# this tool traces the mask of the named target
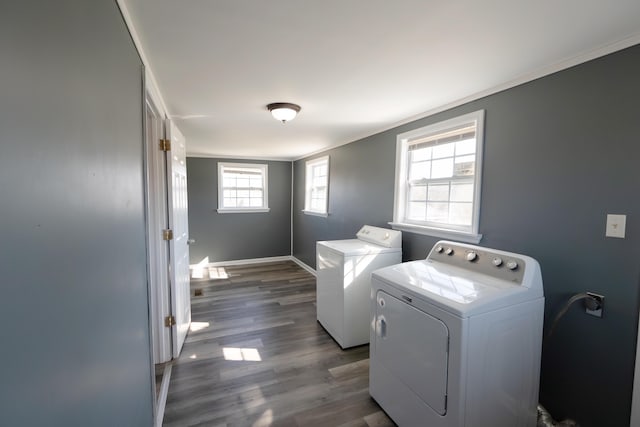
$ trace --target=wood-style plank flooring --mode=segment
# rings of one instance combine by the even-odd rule
[[[395,425],[368,395],[368,345],[342,350],[316,321],[315,292],[315,278],[291,261],[219,268],[211,272],[221,278],[205,280],[192,280],[192,329],[187,338],[180,358],[174,362],[164,418],[164,426],[189,426],[260,427],[265,426],[382,427]]]

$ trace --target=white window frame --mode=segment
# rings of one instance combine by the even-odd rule
[[[330,167],[329,156],[326,156],[310,160],[305,162],[305,209],[303,210],[304,214],[326,217],[328,217],[329,182]],[[321,210],[311,208],[311,198],[314,189],[313,182],[313,171],[320,166],[326,166],[327,169],[326,182],[324,186],[326,188],[323,209]]]
[[[393,222],[389,223],[394,229],[437,237],[451,239],[471,243],[479,243],[482,237],[478,232],[479,225],[483,146],[484,140],[484,110],[480,110],[397,135],[396,156],[396,167]],[[476,126],[476,137],[473,196],[472,201],[472,222],[470,226],[465,226],[443,223],[409,220],[407,218],[407,203],[409,187],[409,146],[419,138],[429,138],[474,122]]]
[[[218,213],[248,213],[269,212],[268,201],[268,164],[244,163],[218,162]],[[224,173],[225,169],[233,169],[231,168],[250,169],[259,170],[262,176],[262,182],[263,202],[261,207],[224,207]]]

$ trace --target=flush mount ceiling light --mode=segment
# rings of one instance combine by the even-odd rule
[[[272,103],[267,105],[267,108],[275,119],[280,121],[284,123],[291,120],[295,118],[297,114],[301,109],[301,106],[291,103]]]

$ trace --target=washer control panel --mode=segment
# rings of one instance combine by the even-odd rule
[[[384,247],[394,248],[402,246],[402,235],[401,231],[394,230],[365,225],[359,231],[356,236],[358,239]]]
[[[506,256],[502,253],[494,252],[490,249],[475,246],[463,245],[459,245],[453,242],[439,242],[433,248],[427,258],[429,260],[440,262],[459,267],[477,273],[485,274],[499,279],[522,284],[526,264],[524,260],[514,256]]]

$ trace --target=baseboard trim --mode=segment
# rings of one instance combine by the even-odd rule
[[[302,268],[314,276],[318,277],[317,276],[316,270],[312,268],[305,263],[294,256],[291,256],[290,259]]]
[[[288,261],[291,260],[291,256],[279,256],[275,257],[270,257],[249,259],[235,260],[227,261],[213,262],[206,265],[209,267],[217,267],[238,265],[253,264]]]
[[[157,403],[156,412],[156,418],[155,427],[162,427],[165,409],[169,387],[172,369],[172,363],[167,363],[164,368],[162,380]]]
[[[224,267],[232,265],[262,264],[272,262],[293,261],[308,272],[316,277],[316,271],[312,268],[292,255],[287,255],[283,256],[278,256],[261,258],[239,259],[228,261],[211,262],[204,265],[200,264],[194,265],[191,266],[192,274],[192,279],[200,279],[204,278],[202,270],[218,267]],[[199,270],[199,276],[197,277],[193,275],[195,269]]]

